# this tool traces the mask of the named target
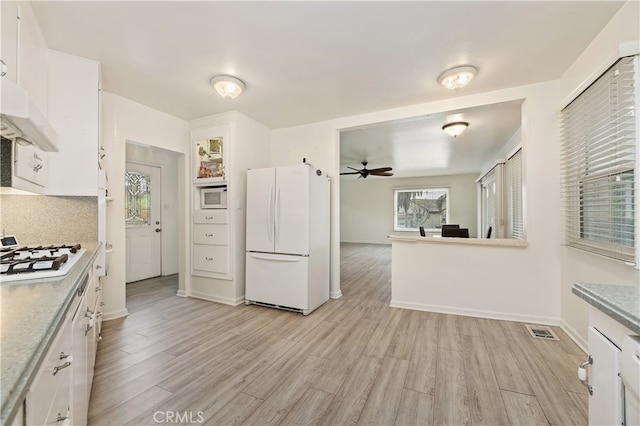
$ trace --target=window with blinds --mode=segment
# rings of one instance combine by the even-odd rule
[[[523,180],[522,157],[522,151],[520,148],[514,155],[507,159],[505,166],[505,176],[507,219],[507,238],[520,239],[524,239],[523,204]]]
[[[561,111],[561,128],[562,182],[565,213],[565,237],[566,245],[631,263],[636,263],[637,251],[638,213],[637,206],[637,134],[638,118],[635,113],[638,101],[638,55],[622,58],[601,76],[565,108]]]

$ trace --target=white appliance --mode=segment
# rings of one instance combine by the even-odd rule
[[[227,186],[219,186],[217,187],[206,187],[200,188],[201,209],[227,209]]]
[[[3,247],[0,251],[0,283],[45,278],[53,278],[67,275],[73,267],[86,251],[80,244],[70,245],[59,245],[28,247],[16,247],[5,242],[17,242],[14,236],[7,241],[5,236],[2,241]]]
[[[330,186],[329,177],[308,164],[292,166],[248,170],[247,175],[246,280],[245,299],[247,304],[253,303],[300,312],[307,315],[329,299]]]
[[[0,78],[0,86],[2,89],[2,95],[0,98],[0,134],[4,137],[12,140],[17,138],[35,145],[44,151],[58,151],[56,140],[57,136],[45,117],[38,109],[30,98],[28,92],[5,77]]]

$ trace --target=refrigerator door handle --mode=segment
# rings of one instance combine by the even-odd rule
[[[280,210],[280,195],[279,197],[280,191],[278,187],[275,192],[275,212],[274,223],[275,225],[274,230],[275,228],[274,237],[275,242],[277,245],[279,238],[279,232]]]
[[[299,262],[306,258],[302,256],[284,255],[276,255],[264,253],[249,253],[252,258],[264,260],[284,262]]]
[[[273,228],[273,201],[274,189],[272,184],[270,189],[269,196],[267,202],[267,223],[266,223],[269,242],[272,243],[273,241],[273,234],[272,236]]]

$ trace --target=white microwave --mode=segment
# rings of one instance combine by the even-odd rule
[[[227,209],[227,186],[220,187],[205,187],[200,189],[201,209]]]

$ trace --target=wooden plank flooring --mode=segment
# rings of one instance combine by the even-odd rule
[[[341,251],[342,299],[332,300],[308,316],[253,305],[233,307],[195,299],[177,297],[177,275],[127,284],[128,317],[105,322],[99,346],[89,410],[89,425],[209,424],[214,425],[429,425],[476,425],[587,424],[587,393],[575,376],[575,367],[584,354],[559,328],[554,328],[562,342],[533,340],[519,323],[390,308],[390,245],[342,244]]]

